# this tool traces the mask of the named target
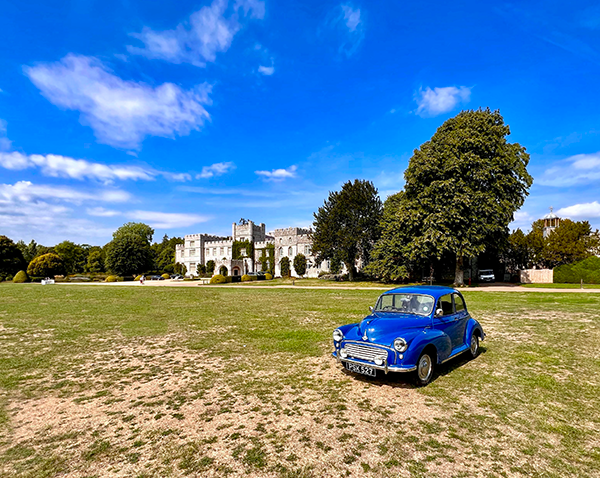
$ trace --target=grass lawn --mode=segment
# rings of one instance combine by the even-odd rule
[[[0,284],[0,477],[84,477],[253,476],[286,478],[360,476],[512,477],[600,477],[600,294],[552,294],[464,292],[471,315],[479,319],[488,335],[479,357],[472,362],[459,358],[439,367],[435,380],[425,388],[415,389],[404,376],[388,376],[373,380],[346,373],[330,357],[330,334],[337,325],[360,320],[379,294],[377,290],[166,288]]]
[[[523,287],[532,288],[546,288],[567,289],[581,289],[581,284],[559,283],[551,283],[545,284],[522,284]],[[600,284],[583,284],[583,289],[600,289]]]
[[[398,284],[387,284],[376,281],[355,281],[351,282],[347,281],[341,281],[325,280],[314,278],[276,278],[268,281],[252,281],[240,283],[223,284],[223,286],[228,286],[232,285],[237,286],[241,285],[262,286],[269,287],[267,286],[293,285],[301,287],[331,287],[354,288],[373,287],[375,288],[390,289],[398,286]]]

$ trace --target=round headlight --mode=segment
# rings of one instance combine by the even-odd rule
[[[348,356],[348,354],[345,348],[342,348],[340,351],[340,357],[343,358],[347,358]]]
[[[333,333],[333,340],[336,342],[340,342],[343,338],[343,334],[339,329],[335,329]]]
[[[396,338],[394,342],[394,349],[399,352],[405,352],[408,347],[406,340],[402,338]]]

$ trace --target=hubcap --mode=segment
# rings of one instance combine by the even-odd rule
[[[476,336],[474,335],[472,335],[470,347],[472,355],[474,355],[477,353],[478,347],[478,341]]]
[[[426,381],[431,374],[432,370],[432,365],[431,358],[427,355],[423,355],[419,361],[418,369],[418,373],[419,377],[422,381]]]

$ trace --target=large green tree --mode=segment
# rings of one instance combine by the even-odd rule
[[[600,242],[598,234],[598,231],[593,231],[588,221],[572,221],[568,219],[563,219],[557,228],[548,235],[544,242],[544,261],[546,266],[551,268],[565,264],[569,264],[577,262],[599,253]]]
[[[54,250],[63,260],[67,274],[71,274],[84,271],[87,260],[87,253],[84,247],[67,240],[54,246]]]
[[[86,264],[85,269],[88,272],[94,273],[103,272],[105,269],[105,257],[104,252],[102,248],[96,246],[91,248],[88,255]]]
[[[324,204],[314,215],[314,228],[312,249],[318,261],[338,259],[345,264],[349,274],[349,280],[354,280],[357,260],[361,260],[364,266],[368,261],[370,252],[375,242],[379,238],[382,203],[378,195],[378,191],[371,181],[356,180],[346,182],[340,191],[331,192]]]
[[[40,247],[34,240],[31,240],[29,244],[24,244],[26,243],[21,240],[17,242],[17,246],[21,251],[26,262],[28,263],[34,258],[39,255],[38,251]]]
[[[117,239],[123,236],[129,235],[133,234],[138,236],[144,240],[150,245],[154,234],[154,229],[147,225],[143,223],[128,222],[116,230],[113,234],[113,239]]]
[[[26,263],[23,257],[22,251],[20,249],[11,239],[4,235],[0,235],[0,276],[13,275],[26,266]]]
[[[508,236],[508,225],[513,219],[514,212],[521,207],[532,183],[532,178],[527,171],[529,156],[520,144],[507,142],[510,131],[499,111],[492,111],[488,108],[462,112],[442,124],[430,140],[414,151],[405,174],[405,190],[398,203],[389,205],[397,210],[392,212],[394,224],[398,231],[398,241],[407,243],[402,259],[433,261],[449,254],[455,258],[455,284],[463,285],[463,262],[466,257],[474,257],[484,252],[488,246],[505,242]]]
[[[124,234],[116,237],[109,243],[105,247],[105,265],[107,270],[122,276],[127,276],[142,273],[152,269],[153,265],[152,251],[150,245],[143,236],[136,234]]]

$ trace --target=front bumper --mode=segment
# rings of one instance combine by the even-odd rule
[[[416,366],[409,367],[403,366],[391,366],[386,363],[380,367],[372,362],[358,359],[350,358],[342,358],[338,356],[337,351],[333,351],[332,356],[340,363],[345,362],[349,362],[374,368],[379,370],[383,370],[386,374],[389,372],[412,372],[416,370]]]

